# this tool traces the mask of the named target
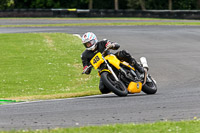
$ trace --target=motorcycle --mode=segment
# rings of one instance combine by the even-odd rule
[[[90,61],[91,65],[81,73],[84,74],[89,68],[93,67],[94,69],[98,69],[98,74],[100,77],[104,85],[112,92],[119,96],[126,96],[129,94],[139,93],[142,91],[147,94],[155,94],[157,91],[157,86],[156,82],[151,75],[147,73],[148,69],[147,61],[145,57],[141,57],[140,60],[140,65],[142,65],[145,69],[145,73],[141,74],[132,66],[128,64],[128,63],[124,61],[120,61],[114,54],[111,54],[105,55],[108,50],[107,47],[102,53],[98,52]]]

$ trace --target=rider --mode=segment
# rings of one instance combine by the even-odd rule
[[[86,50],[82,53],[81,57],[83,65],[83,70],[88,70],[84,73],[86,74],[90,74],[92,68],[87,69],[90,64],[90,61],[94,55],[98,52],[103,52],[106,48],[110,49],[115,50],[119,49],[120,45],[118,43],[112,42],[106,39],[102,40],[103,41],[98,41],[96,36],[94,33],[90,32],[86,32],[82,37],[82,42],[86,48]],[[137,62],[127,51],[123,50],[115,53],[115,55],[119,60],[128,62],[131,65],[141,73],[144,73],[144,68],[137,63]],[[99,88],[100,90],[103,94],[111,92],[103,85],[103,84],[101,80],[100,81]],[[110,51],[108,49],[107,55]]]

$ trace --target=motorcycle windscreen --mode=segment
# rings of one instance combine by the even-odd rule
[[[96,70],[104,61],[102,57],[102,55],[99,51],[90,61],[91,64]]]

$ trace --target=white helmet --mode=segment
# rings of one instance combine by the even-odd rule
[[[82,42],[88,51],[89,50],[93,50],[91,51],[95,50],[96,46],[97,41],[98,42],[97,38],[95,34],[91,32],[89,32],[85,33],[82,37]]]

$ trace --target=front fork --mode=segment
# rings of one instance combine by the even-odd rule
[[[119,79],[116,75],[113,70],[109,65],[107,61],[107,60],[104,59],[106,58],[102,57],[105,62],[107,66],[109,71],[111,72],[114,77],[116,81],[119,81]]]

